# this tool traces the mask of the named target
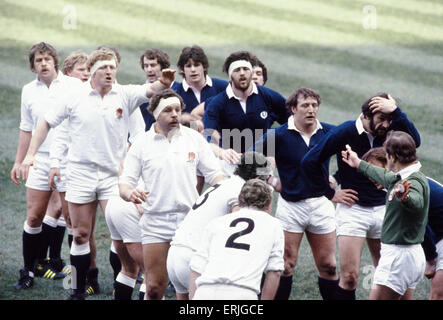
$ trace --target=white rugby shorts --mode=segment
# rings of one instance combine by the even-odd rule
[[[107,204],[105,216],[112,240],[120,240],[126,243],[141,243],[141,232],[138,224],[141,216],[133,203],[125,201],[120,197],[118,196],[110,198]]]
[[[415,289],[415,288],[424,275],[426,264],[424,252],[420,244],[408,245],[401,245],[385,244],[381,243],[381,255],[379,263],[374,273],[373,284],[383,285],[390,288],[399,294],[403,296],[408,289]]]
[[[173,285],[177,293],[184,294],[189,292],[190,263],[193,252],[191,248],[183,246],[171,245],[168,252],[167,263],[167,270],[169,279]]]
[[[28,188],[45,191],[50,191],[51,189],[48,183],[49,172],[51,168],[49,156],[45,154],[41,154],[37,153],[35,157],[35,165],[38,167],[35,170],[35,166],[30,166],[28,178],[25,185]],[[66,192],[66,167],[62,167],[60,174],[60,180],[57,179],[57,177],[54,177],[56,188],[59,192]]]
[[[441,270],[443,270],[443,239],[436,244],[436,250],[438,255],[437,258],[436,271]]]
[[[67,176],[67,183],[66,200],[73,203],[82,204],[89,203],[96,200],[107,200],[114,196],[119,196],[118,181],[118,177],[116,173],[101,170],[97,165],[93,164],[84,165],[71,163],[68,165]]]
[[[333,232],[336,229],[334,213],[334,205],[324,196],[315,198],[311,198],[295,202],[286,201],[279,195],[275,217],[281,221],[282,226],[284,231],[295,233],[302,233],[306,231],[316,234],[325,234]]]
[[[375,239],[381,239],[381,230],[385,212],[385,205],[370,207],[365,207],[355,204],[350,207],[342,203],[338,203],[336,209],[337,236],[351,236]]]
[[[258,300],[257,293],[253,290],[243,287],[233,285],[219,284],[202,284],[197,287],[194,295],[193,300]]]
[[[172,239],[178,226],[183,220],[187,212],[179,212],[159,213],[147,212],[145,211],[140,220],[139,225],[141,229],[142,235],[142,244],[170,242]]]

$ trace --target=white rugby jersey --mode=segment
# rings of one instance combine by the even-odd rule
[[[123,172],[119,179],[119,183],[127,184],[135,188],[141,176],[146,186],[146,191],[150,192],[143,204],[144,212],[150,214],[158,214],[184,212],[188,212],[199,195],[196,188],[197,182],[196,173],[198,169],[203,175],[208,183],[212,183],[217,176],[222,175],[219,165],[208,143],[201,134],[194,130],[180,125],[179,129],[174,133],[170,141],[163,135],[155,133],[155,125],[150,130],[139,135],[131,146],[125,159]]]
[[[45,118],[51,127],[59,125],[64,119],[68,118],[69,133],[71,140],[67,157],[69,162],[80,164],[94,164],[101,168],[117,174],[121,162],[126,154],[130,114],[141,104],[148,101],[146,95],[147,85],[113,85],[111,90],[102,98],[98,92],[92,88],[89,81],[82,84],[81,88],[72,95],[66,97],[57,103],[55,112],[45,113]]]
[[[197,286],[204,284],[222,284],[233,285],[248,288],[259,294],[260,290],[260,284],[263,272],[272,271],[282,271],[284,267],[283,255],[284,251],[284,235],[280,222],[268,213],[251,208],[244,208],[231,214],[216,218],[209,223],[205,230],[196,252],[193,254],[190,265],[191,269],[202,275],[195,281]]]
[[[53,140],[51,145],[50,154],[51,168],[59,168],[61,163],[66,159],[70,142],[71,140],[69,133],[69,128],[67,124],[57,127],[54,133]],[[129,142],[132,144],[138,134],[144,132],[145,127],[145,123],[139,107],[129,116]],[[65,119],[64,122],[68,122]]]
[[[202,235],[202,231],[209,222],[215,218],[231,212],[232,208],[238,204],[238,196],[245,182],[241,177],[235,175],[230,178],[222,181],[220,183],[209,188],[197,199],[193,206],[179,226],[171,243],[173,245],[185,246],[194,250],[200,241]]]
[[[38,78],[25,85],[22,90],[21,99],[21,119],[19,128],[23,131],[34,132],[39,122],[43,119],[45,114],[52,111],[55,101],[59,101],[63,96],[68,95],[72,91],[81,86],[82,83],[79,79],[66,76],[59,71],[57,77],[51,83],[49,87],[44,83],[38,80]],[[54,130],[50,130],[45,140],[39,148],[37,152],[41,155],[48,156],[53,138],[54,134]]]

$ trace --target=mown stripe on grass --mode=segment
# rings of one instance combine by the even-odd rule
[[[220,7],[228,7],[239,12],[244,14],[251,13],[268,16],[277,19],[291,21],[296,20],[314,26],[325,26],[339,31],[356,33],[360,33],[362,37],[375,38],[384,42],[405,42],[403,43],[430,41],[435,42],[439,42],[443,40],[443,27],[441,24],[441,17],[435,16],[426,16],[427,19],[422,22],[414,20],[414,12],[404,12],[400,13],[393,10],[376,10],[376,30],[367,30],[364,23],[368,14],[362,10],[367,4],[358,6],[354,8],[346,7],[341,7],[329,2],[317,2],[314,7],[311,1],[271,1],[263,1],[247,0],[248,3],[231,0],[225,0],[222,2],[211,3]],[[208,3],[204,0],[192,0],[202,3]]]
[[[172,16],[177,10],[181,12],[180,19],[198,22],[199,26],[205,25],[205,29],[211,28],[215,22],[243,28],[249,28],[257,35],[248,42],[259,44],[267,44],[308,43],[319,45],[328,46],[340,51],[348,51],[355,55],[407,65],[415,65],[426,70],[443,73],[443,57],[436,55],[428,55],[421,51],[402,47],[397,45],[383,45],[378,40],[365,39],[361,37],[343,32],[339,32],[323,27],[312,27],[308,24],[295,21],[288,22],[261,16],[240,14],[221,8],[213,11],[213,6],[205,4],[195,4],[191,2],[178,2],[173,10],[155,2],[148,5],[140,0],[130,0],[130,2],[148,8],[154,8],[158,10],[169,11]],[[232,34],[232,38],[241,35],[248,35],[243,33],[243,29],[239,29],[236,33]],[[222,28],[219,32],[222,39],[225,35]],[[233,30],[230,26],[227,30]],[[431,68],[429,64],[436,66]],[[400,60],[399,57],[406,57]]]
[[[375,47],[367,46],[357,49],[353,47],[348,48],[340,47],[335,47],[325,48],[312,46],[311,52],[309,52],[309,45],[307,49],[302,49],[307,46],[301,45],[300,46],[294,45],[294,50],[300,54],[304,55],[308,54],[317,60],[323,60],[326,55],[332,59],[331,63],[338,64],[342,64],[347,65],[351,59],[354,67],[364,69],[366,66],[370,66],[382,56],[380,53],[386,55],[385,47]],[[431,67],[432,61],[432,57],[430,63],[419,66],[434,71],[438,71],[432,73],[428,76],[425,75],[426,71],[418,68],[412,68],[410,74],[414,74],[418,80],[418,78],[425,79],[425,84],[429,85],[432,83],[437,83],[442,81],[438,73],[439,69],[438,65]],[[395,68],[394,73],[398,71],[405,73],[409,71],[402,63],[403,59],[398,59],[399,55],[396,52],[396,63],[400,64],[394,64],[390,67]],[[138,8],[131,20],[133,24],[140,20],[138,18],[143,21],[146,21],[144,11]],[[237,41],[241,42],[244,41],[249,42],[253,42],[254,39],[248,38],[247,34],[254,35],[254,31],[246,29],[236,34],[247,35]],[[180,32],[186,35],[193,34],[192,31],[200,25],[202,21],[198,21],[196,26],[191,23],[188,23],[187,28],[191,28],[187,33],[183,27]],[[352,52],[356,50],[360,52],[372,53],[373,54],[363,59],[353,56]],[[180,25],[184,25],[186,20],[190,20],[186,17],[183,17],[176,19],[172,16],[173,22],[171,23],[177,23]],[[155,10],[149,10],[153,15],[154,17],[163,16],[165,13],[160,10],[153,9]],[[133,43],[143,41],[135,37],[132,32],[129,38],[126,33],[125,39],[129,40],[133,40]],[[414,61],[417,57],[415,55],[406,57],[404,64],[407,65],[411,65],[411,57]],[[266,33],[257,33],[259,39],[261,39],[265,42],[268,41]],[[117,19],[122,20],[119,16],[113,16],[108,13],[104,14],[111,17],[111,20]],[[219,30],[217,29],[225,30],[224,25],[216,25],[214,29]],[[79,8],[79,12],[90,12],[81,6]],[[123,27],[119,26],[118,35],[122,35],[120,31],[127,30]],[[381,69],[389,72],[385,66],[389,65],[389,63],[384,63],[386,64],[381,66]],[[101,27],[110,34],[114,34],[114,30],[111,30]],[[84,32],[85,27],[83,23],[83,29],[75,32],[85,33]],[[124,8],[117,7],[118,13]],[[57,15],[54,14],[52,19],[58,19]],[[58,8],[53,8],[53,12],[57,12]],[[339,52],[344,50],[344,57]],[[89,16],[85,16],[85,20],[89,20]],[[281,43],[288,43],[288,39],[287,39]],[[46,8],[43,8],[45,14],[47,14]],[[125,4],[125,8],[128,9],[129,5]],[[351,54],[346,54],[347,49]],[[220,38],[220,36],[214,36],[214,38]],[[110,41],[114,40],[114,38],[110,37]],[[125,27],[128,24],[122,23]],[[158,25],[158,23],[153,23],[154,25]],[[442,71],[443,69],[443,62],[442,64]]]

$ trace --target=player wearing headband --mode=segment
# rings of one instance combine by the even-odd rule
[[[255,152],[248,152],[241,156],[240,162],[237,166],[233,176],[206,190],[196,201],[175,233],[168,255],[167,264],[169,277],[175,288],[178,300],[188,299],[189,273],[189,264],[191,256],[201,241],[201,235],[204,228],[209,222],[215,218],[232,212],[238,208],[238,196],[242,187],[247,180],[255,178],[260,178],[266,181],[273,172],[273,167],[262,154]]]
[[[219,158],[227,161],[232,164],[237,163],[242,153],[249,149],[260,136],[256,136],[257,128],[262,135],[277,121],[281,124],[287,122],[288,115],[285,105],[285,98],[277,92],[271,89],[256,85],[252,80],[252,67],[253,55],[246,51],[239,51],[229,55],[224,62],[223,69],[228,75],[230,82],[226,90],[213,97],[206,107],[203,119],[206,136],[214,138],[219,146],[213,145],[214,150]],[[226,169],[227,174],[232,173],[233,167]]]
[[[127,154],[124,165],[124,169],[119,181],[120,195],[124,200],[142,204],[143,212],[140,222],[142,233],[143,252],[146,283],[146,299],[163,299],[168,279],[166,264],[167,255],[170,243],[177,227],[198,197],[196,186],[196,173],[198,169],[212,186],[218,183],[223,179],[220,169],[208,143],[204,139],[201,134],[194,130],[180,125],[179,118],[184,105],[180,96],[171,89],[167,89],[152,97],[149,109],[156,121],[152,128],[138,137]],[[145,184],[145,190],[136,189],[140,176]]]
[[[30,166],[34,164],[34,156],[51,127],[55,127],[67,118],[70,127],[71,141],[68,154],[68,170],[66,199],[68,203],[71,219],[74,229],[74,239],[71,249],[71,265],[75,267],[76,279],[72,284],[73,288],[71,299],[83,299],[85,291],[85,277],[90,264],[90,253],[89,238],[99,202],[104,213],[107,201],[112,195],[118,193],[118,172],[127,150],[127,141],[130,116],[138,106],[157,91],[169,87],[174,78],[174,70],[164,70],[161,78],[152,84],[138,85],[115,85],[118,63],[113,51],[103,49],[92,52],[88,62],[91,75],[90,82],[85,83],[79,90],[65,96],[54,103],[55,107],[53,112],[47,113],[36,129],[26,157],[20,169],[21,177],[27,179]]]

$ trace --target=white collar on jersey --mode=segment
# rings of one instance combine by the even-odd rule
[[[183,79],[182,84],[184,90],[187,91],[188,91],[189,87],[190,89],[191,87],[187,82],[185,79]],[[213,83],[212,84],[212,80],[207,74],[206,76],[206,81],[205,86],[207,85],[211,87],[212,87]]]
[[[397,175],[400,175],[401,179],[405,179],[411,174],[419,171],[422,165],[421,164],[418,160],[417,162],[397,172]]]
[[[230,82],[226,88],[226,93],[229,99],[233,98],[233,97],[238,100],[242,100],[239,97],[235,96]],[[251,81],[252,85],[253,85],[253,89],[249,96],[253,94],[258,94],[258,90],[256,85],[255,83]]]

